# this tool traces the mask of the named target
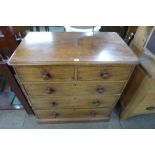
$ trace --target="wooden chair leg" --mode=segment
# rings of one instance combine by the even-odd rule
[[[14,92],[25,109],[28,114],[34,114],[32,109],[27,100],[19,85],[14,76],[13,73],[12,73],[10,68],[6,63],[0,62],[0,72],[5,78],[8,82],[11,88]]]

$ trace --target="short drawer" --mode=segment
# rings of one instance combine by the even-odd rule
[[[126,67],[122,66],[92,66],[88,67],[82,66],[84,67],[78,67],[78,80],[83,81],[92,81],[90,80],[95,81],[119,81],[128,80],[129,77],[133,68],[132,66],[124,66]]]
[[[98,96],[91,96],[77,97],[79,96],[73,97],[54,97],[50,98],[42,97],[43,98],[32,97],[30,98],[32,105],[33,109],[49,109],[66,108],[95,108],[104,107],[108,107],[112,108],[116,103],[118,99],[119,95],[114,95],[116,96],[102,96],[104,97]]]
[[[84,118],[90,118],[88,119],[101,118],[108,117],[111,113],[112,109],[108,108],[97,108],[99,109],[95,108],[97,109],[64,109],[48,110],[35,110],[35,113],[38,118],[51,119],[70,119],[79,118],[77,119]]]
[[[83,83],[53,83],[35,84],[25,84],[24,86],[27,92],[28,96],[67,96],[65,95],[69,96],[76,95],[74,96],[87,95],[105,95],[116,94],[120,94],[124,86],[124,82],[87,82]]]
[[[74,80],[74,67],[70,66],[17,66],[19,67],[15,67],[15,69],[18,75],[21,80],[21,81],[26,82],[40,82],[47,81],[45,82],[52,81],[70,81]]]

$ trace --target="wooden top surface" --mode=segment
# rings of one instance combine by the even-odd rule
[[[93,34],[94,33],[63,32],[54,33],[48,32],[29,32],[15,51],[8,62],[9,65],[39,65],[62,64],[120,64],[125,63],[129,64],[138,63],[138,60],[136,56],[132,51],[119,36],[119,35],[113,32],[100,32]]]

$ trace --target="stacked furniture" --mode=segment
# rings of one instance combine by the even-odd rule
[[[0,59],[1,57],[6,58],[11,56],[13,52],[16,48],[18,44],[17,44],[16,40],[12,27],[6,26],[0,26]]]
[[[120,96],[135,66],[138,62],[137,58],[130,48],[125,43],[116,33],[107,33],[109,32],[91,34],[89,33],[78,33],[74,32],[66,33],[34,32],[30,32],[20,44],[12,56],[9,61],[9,65],[13,66],[16,73],[16,77],[18,80],[23,91],[27,97],[34,112],[37,117],[39,122],[47,123],[62,122],[89,121],[105,120],[109,119],[110,115]]]
[[[116,32],[124,39],[129,28],[128,26],[101,26],[100,31],[101,32]]]
[[[138,65],[134,71],[128,84],[124,91],[124,92],[120,100],[122,106],[121,119],[127,119],[127,118],[132,116],[144,114],[148,114],[155,113],[155,61],[151,58],[145,54],[143,54],[140,58],[140,65]]]

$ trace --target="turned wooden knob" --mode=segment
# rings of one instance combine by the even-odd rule
[[[102,72],[101,71],[100,76],[102,79],[106,79],[110,77],[110,74],[107,72]]]
[[[51,76],[49,72],[45,71],[44,71],[40,74],[42,74],[42,78],[45,80],[47,80],[51,78]]]
[[[91,111],[90,114],[91,117],[95,117],[97,114],[95,111]]]
[[[155,107],[151,106],[149,107],[147,107],[146,110],[154,110],[155,108]]]
[[[53,101],[54,102],[49,102],[49,104],[53,107],[57,106],[59,104],[57,103]]]
[[[52,88],[48,87],[46,90],[47,94],[51,94],[55,92],[56,91]]]
[[[101,94],[102,93],[104,93],[105,89],[104,91],[104,87],[100,86],[99,85],[96,89],[97,92]]]
[[[59,113],[57,112],[52,112],[52,116],[53,118],[57,118],[59,115]]]
[[[96,100],[92,102],[94,106],[98,107],[99,105],[100,107],[101,102],[98,100]]]

